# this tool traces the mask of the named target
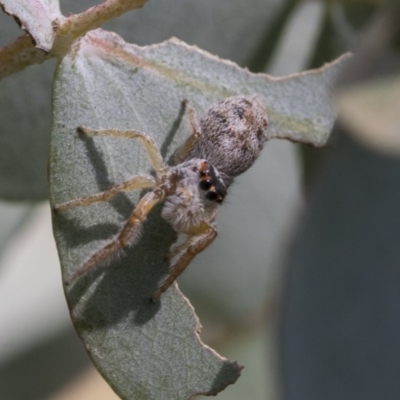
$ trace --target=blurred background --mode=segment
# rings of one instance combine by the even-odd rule
[[[399,29],[400,12],[396,2],[363,1],[223,0],[216,2],[200,2],[192,0],[152,0],[141,10],[130,12],[104,27],[119,34],[127,41],[143,45],[160,42],[173,36],[258,72],[281,76],[317,67],[350,50],[357,52],[338,85],[337,101],[344,109],[326,149],[315,149],[282,141],[271,141],[254,167],[240,178],[218,220],[220,234],[216,243],[194,261],[193,265],[179,280],[180,288],[193,304],[203,325],[202,339],[221,354],[246,366],[239,381],[218,395],[218,399],[290,400],[361,399],[400,399],[400,381],[396,373],[400,370],[400,292],[399,253],[400,223],[396,211],[400,198],[399,125]],[[47,181],[47,157],[51,118],[51,84],[55,61],[29,68],[0,82],[0,229],[0,400],[118,399],[92,366],[72,327],[62,290],[60,269],[51,228]],[[9,43],[21,34],[12,17],[0,14],[0,46]],[[60,1],[63,14],[82,12],[96,1]],[[364,92],[348,91],[352,87],[362,87]]]

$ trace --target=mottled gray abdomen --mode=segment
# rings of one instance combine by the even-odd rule
[[[258,157],[268,137],[267,133],[268,121],[267,113],[260,100],[255,94],[251,96],[240,96],[230,97],[212,106],[200,121],[201,137],[190,152],[188,158],[203,158],[212,164],[220,173],[228,186],[234,178],[248,169]]]

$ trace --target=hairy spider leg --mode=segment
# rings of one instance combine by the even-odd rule
[[[167,194],[163,189],[156,189],[151,192],[147,193],[139,202],[123,227],[115,237],[106,245],[95,253],[74,273],[66,281],[66,285],[70,284],[86,273],[91,269],[125,247],[134,244],[139,235],[141,226],[149,213],[156,204],[164,200]]]
[[[182,163],[187,157],[187,156],[193,147],[199,139],[202,133],[194,108],[191,105],[189,100],[185,98],[184,104],[189,117],[189,121],[191,126],[192,132],[190,136],[186,140],[180,148],[176,151],[175,156],[175,163],[178,164]]]
[[[153,169],[157,172],[165,168],[165,165],[162,157],[155,143],[150,137],[143,133],[138,131],[130,130],[119,130],[113,129],[101,130],[97,130],[81,126],[77,128],[78,132],[89,135],[98,136],[109,136],[121,138],[135,139],[139,139],[143,144],[148,154]]]
[[[192,235],[188,236],[185,242],[172,251],[168,256],[169,257],[177,256],[177,259],[174,264],[170,267],[170,271],[168,276],[161,284],[152,296],[151,300],[155,301],[161,294],[167,290],[178,277],[186,268],[196,255],[203,251],[205,249],[213,242],[217,235],[217,232],[214,226],[207,222],[202,222],[195,230]]]
[[[78,199],[68,201],[64,203],[55,206],[54,209],[58,211],[76,207],[79,206],[84,206],[99,202],[107,201],[114,197],[116,194],[136,189],[149,188],[153,188],[156,184],[155,179],[151,176],[137,175],[130,179],[114,186],[110,189],[99,193]]]
[[[156,185],[156,181],[152,176],[144,175],[137,175],[128,180],[116,185],[105,191],[78,199],[68,201],[64,203],[55,206],[54,209],[58,211],[81,206],[89,205],[98,202],[107,201],[120,192],[128,191],[136,189],[148,188],[152,188]],[[78,132],[82,134],[93,135],[93,136],[100,135],[132,139],[139,139],[143,144],[148,154],[151,165],[156,172],[160,172],[165,166],[161,155],[152,139],[143,133],[136,131],[108,130],[96,130],[85,127],[78,127]]]

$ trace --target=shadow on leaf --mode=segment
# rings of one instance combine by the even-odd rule
[[[143,234],[137,243],[112,259],[106,266],[99,266],[78,280],[69,291],[69,303],[76,326],[82,331],[91,331],[112,325],[124,318],[129,314],[133,314],[132,325],[142,325],[152,318],[159,308],[159,302],[152,304],[150,300],[151,296],[157,288],[159,283],[168,272],[169,264],[165,257],[171,245],[176,239],[176,234],[166,221],[161,218],[161,204],[153,210],[143,225]],[[85,293],[93,287],[93,292],[87,300],[81,301]],[[95,284],[100,275],[104,275],[99,283]]]

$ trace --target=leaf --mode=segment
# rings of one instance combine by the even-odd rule
[[[23,199],[40,200],[47,198],[48,192],[47,165],[48,161],[51,110],[50,109],[51,75],[55,65],[54,61],[42,66],[35,66],[0,82],[0,186],[0,197],[9,200],[19,200]]]
[[[4,202],[0,202],[0,219],[2,222],[0,228],[0,255],[6,247],[9,241],[24,223],[31,213],[32,207],[27,205],[17,204],[9,204]]]
[[[399,114],[400,94],[400,75],[378,79],[371,82],[356,85],[349,88],[340,90],[337,95],[338,102],[341,110],[341,117],[345,123],[349,126],[351,132],[360,140],[367,145],[371,147],[387,153],[398,155],[400,151],[400,118]]]
[[[342,119],[351,134],[368,146],[387,153],[398,155],[400,147],[398,106],[400,99],[400,77],[399,73],[400,57],[397,46],[400,36],[398,25],[398,21],[400,17],[400,2],[389,2],[382,10],[381,14],[374,19],[365,35],[359,49],[342,74],[336,93],[336,98],[340,107]]]
[[[399,329],[400,275],[398,271],[400,226],[400,215],[397,210],[400,200],[400,162],[398,158],[385,157],[358,144],[338,123],[335,127],[335,146],[318,174],[318,180],[309,199],[287,261],[284,288],[283,308],[280,320],[280,350],[285,399],[292,400],[317,399],[396,399],[400,397],[398,373],[400,366],[400,350],[398,346]]]
[[[182,107],[182,99],[189,98],[200,116],[212,104],[225,97],[238,93],[259,93],[269,109],[271,130],[278,137],[288,136],[320,145],[325,141],[334,118],[332,109],[327,104],[331,83],[343,63],[339,61],[324,69],[283,79],[273,79],[265,75],[255,75],[176,40],[143,48],[125,43],[115,34],[98,30],[84,37],[62,61],[57,70],[54,88],[54,115],[52,135],[50,168],[51,202],[55,204],[101,191],[135,174],[149,171],[149,163],[143,148],[136,141],[111,138],[81,139],[75,129],[80,125],[107,128],[134,129],[151,134],[166,160],[189,133],[189,124]],[[163,295],[159,304],[149,304],[149,298],[169,268],[164,258],[175,236],[168,224],[160,218],[160,207],[149,216],[139,243],[106,268],[99,268],[81,279],[66,293],[74,324],[96,366],[122,398],[166,398],[187,399],[198,393],[214,394],[237,379],[241,367],[222,358],[201,343],[198,337],[199,324],[187,300],[174,287]],[[65,280],[92,253],[117,231],[132,209],[140,194],[136,192],[119,196],[109,203],[77,208],[54,214],[54,230]]]
[[[60,12],[58,0],[1,0],[0,3],[6,13],[16,18],[21,28],[31,35],[35,42],[36,47],[47,52],[51,50],[55,36],[54,23],[60,18],[64,18]]]

